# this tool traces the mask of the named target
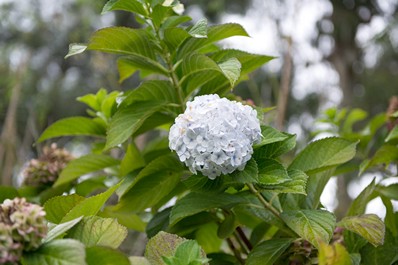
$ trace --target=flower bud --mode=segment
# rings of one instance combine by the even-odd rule
[[[256,110],[248,106],[235,101],[231,101],[225,98],[221,98],[217,95],[196,96],[192,102],[188,102],[185,112],[177,117],[174,124],[170,129],[169,138],[169,145],[170,149],[176,151],[181,161],[185,163],[192,173],[200,172],[211,179],[214,179],[222,174],[227,174],[231,173],[237,169],[243,170],[246,164],[250,159],[253,152],[252,145],[261,139],[261,130]]]

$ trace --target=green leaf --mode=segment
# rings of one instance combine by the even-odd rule
[[[81,201],[75,206],[62,218],[61,223],[63,223],[74,219],[81,216],[87,216],[96,215],[100,210],[105,203],[114,192],[119,186],[119,184],[110,188],[106,191],[97,195],[87,198]]]
[[[150,81],[145,81],[137,88],[126,93],[120,107],[126,107],[133,104],[140,102],[148,101],[157,101],[167,103],[177,103],[177,96],[174,88],[170,81],[162,80],[148,80]]]
[[[168,155],[157,158],[150,163],[138,174],[130,188],[122,197],[119,203],[115,208],[119,211],[132,211],[137,212],[153,206],[156,204],[171,192],[172,192],[179,182],[183,171],[183,168],[179,160],[172,155]]]
[[[226,77],[229,81],[231,85],[231,87],[233,87],[240,77],[241,68],[241,64],[238,59],[234,58],[231,58],[226,61],[224,61],[218,64],[220,68]]]
[[[113,264],[122,265],[131,265],[128,257],[118,250],[102,246],[91,246],[93,247],[88,247],[86,248],[86,252],[87,258],[86,256],[87,265],[109,265]],[[131,263],[135,265],[137,264],[135,263]]]
[[[225,61],[231,58],[234,58],[238,59],[241,64],[241,74],[243,75],[252,72],[256,69],[260,67],[264,64],[273,59],[274,57],[264,55],[252,54],[242,51],[234,49],[223,49],[209,56],[217,62]]]
[[[308,178],[308,176],[303,172],[299,170],[289,170],[288,173],[290,179],[280,184],[272,185],[262,185],[265,189],[275,191],[273,192],[282,193],[294,193],[306,195],[306,185]]]
[[[121,160],[120,171],[120,176],[124,176],[133,171],[143,167],[145,166],[145,161],[142,156],[135,143],[132,143],[128,145],[125,155],[122,161]]]
[[[370,184],[360,193],[352,203],[349,209],[348,208],[347,216],[356,216],[364,214],[366,207],[367,204],[372,197],[371,197],[374,191],[376,186],[375,183],[375,177]]]
[[[291,150],[295,147],[296,143],[296,135],[284,134],[288,137],[287,138],[281,141],[279,141],[267,144],[264,145],[259,148],[255,147],[253,156],[256,160],[260,160],[266,158],[275,158]]]
[[[208,27],[207,38],[203,38],[199,39],[195,38],[190,39],[184,43],[181,47],[180,51],[178,52],[180,60],[184,56],[199,49],[204,48],[209,45],[215,42],[234,36],[248,36],[247,32],[244,29],[241,25],[233,23],[224,24]]]
[[[350,160],[355,156],[356,150],[356,146],[358,142],[354,142],[346,140],[342,138],[332,137],[315,141],[310,144],[302,151],[298,154],[289,167],[289,169],[296,169],[301,170],[307,173],[320,171],[328,169],[344,163]]]
[[[219,208],[228,209],[238,204],[246,202],[244,199],[238,196],[225,193],[215,194],[211,194],[211,196],[205,193],[200,193],[192,192],[177,201],[172,210],[170,216],[170,225],[173,225],[185,217],[190,216],[203,211],[210,210],[215,208]]]
[[[178,48],[186,39],[190,37],[190,34],[185,30],[181,28],[173,27],[171,27],[164,30],[164,41],[168,47],[171,52],[175,52]]]
[[[77,159],[73,160],[64,168],[56,182],[55,181],[54,187],[55,187],[71,182],[84,175],[90,173],[94,172],[110,167],[115,166],[120,164],[120,161],[111,157],[107,155],[95,154],[89,154],[84,156]]]
[[[386,138],[385,141],[386,142],[394,141],[398,139],[398,126],[395,126],[389,133]]]
[[[197,242],[193,240],[187,240],[178,245],[177,249],[176,249],[174,257],[180,261],[180,264],[202,264],[205,263],[200,261],[205,261],[201,252],[201,249]]]
[[[213,253],[219,251],[223,242],[222,238],[218,237],[218,231],[217,231],[219,226],[214,221],[212,222],[208,222],[199,226],[199,229],[196,230],[195,235],[195,239],[198,243],[203,249],[205,253]]]
[[[257,183],[258,181],[258,167],[256,162],[253,158],[247,162],[247,163],[244,169],[245,170],[239,171],[241,170],[236,170],[232,173],[228,175],[224,176],[223,180],[224,180],[223,184],[226,185],[242,184],[249,183]]]
[[[30,252],[26,252],[23,254],[22,263],[25,265],[74,265],[79,264],[83,265],[86,264],[85,257],[86,259],[85,249],[84,245],[76,240],[68,239],[58,239],[60,240],[55,240],[42,245],[40,248],[35,251]]]
[[[342,219],[337,225],[358,234],[364,238],[370,243],[375,246],[382,245],[384,241],[385,227],[383,222],[377,215],[373,214],[363,214],[365,215],[353,216],[348,216]]]
[[[238,224],[235,219],[235,214],[233,213],[224,213],[225,218],[224,219],[220,224],[218,227],[217,234],[218,237],[224,239],[232,235],[238,225]],[[209,251],[205,250],[207,254],[208,253],[215,252],[213,251]]]
[[[379,185],[376,187],[377,192],[384,196],[389,198],[390,199],[394,200],[398,200],[398,183],[395,183],[387,186],[383,186]]]
[[[172,14],[172,8],[169,6],[162,5],[158,4],[160,5],[155,5],[153,9],[152,10],[152,15],[151,13],[152,19],[152,21],[156,28],[159,28],[165,19]]]
[[[69,45],[69,49],[68,54],[64,57],[65,59],[71,56],[76,55],[82,53],[87,49],[87,45],[85,44],[77,43],[73,43]]]
[[[6,186],[0,186],[0,203],[1,203],[6,199],[12,199],[19,196],[19,194],[17,190],[15,188]]]
[[[108,132],[106,145],[105,149],[109,149],[118,145],[124,142],[134,133],[139,129],[146,119],[164,107],[164,103],[154,102],[139,102],[135,104],[125,108],[119,109],[113,117],[110,123]]]
[[[261,126],[261,131],[263,138],[262,136],[261,142],[255,145],[254,148],[255,149],[271,143],[280,142],[286,140],[290,135],[279,131],[274,128],[270,126]]]
[[[282,212],[281,217],[284,221],[293,231],[319,249],[319,243],[320,241],[328,243],[331,239],[335,228],[336,220],[335,216],[331,213],[327,211],[323,210],[293,210],[291,211],[286,211]]]
[[[266,185],[273,185],[280,184],[286,182],[290,180],[288,173],[284,166],[275,160],[271,159],[263,159],[259,161],[257,161],[258,169],[258,174],[259,184]]]
[[[120,10],[127,11],[133,13],[137,13],[141,15],[146,16],[148,15],[146,10],[141,2],[136,0],[131,0],[127,1],[121,0],[109,0],[105,5],[102,10],[101,14],[105,14],[107,12],[115,10]]]
[[[66,234],[67,231],[69,230],[78,223],[80,222],[83,217],[78,217],[78,218],[71,220],[71,221],[56,225],[49,230],[46,237],[44,238],[43,243],[45,243],[53,240]]]
[[[110,247],[115,249],[119,247],[122,242],[123,242],[127,235],[127,229],[123,226],[118,223],[116,219],[108,218],[103,218],[96,216],[91,216],[89,217],[85,217],[79,224],[69,231],[68,236],[81,242],[87,247],[98,246]]]
[[[287,239],[281,238],[279,239],[274,239],[265,241],[256,246],[249,254],[246,263],[248,265],[273,265],[278,259],[287,249],[293,241],[293,239]]]
[[[70,194],[72,195],[60,196],[54,197],[48,200],[44,205],[44,209],[46,213],[46,219],[51,222],[57,224],[59,224],[64,216],[74,207],[79,203],[85,199],[85,198],[76,194]]]
[[[365,160],[360,166],[360,170],[359,175],[360,175],[365,171],[370,168],[374,166],[382,164],[384,165],[388,165],[393,162],[398,160],[398,146],[387,144],[385,144],[378,149],[374,155],[370,160]]]
[[[207,38],[207,19],[201,19],[188,31],[189,35],[190,35],[195,38]]]
[[[323,192],[326,185],[335,171],[334,169],[330,169],[325,171],[315,173],[311,173],[307,175],[309,176],[307,183],[306,191],[307,195],[305,198],[301,197],[299,197],[305,200],[301,201],[301,202],[300,206],[304,208],[317,209],[320,203],[320,198]]]
[[[104,52],[117,54],[124,55],[132,55],[136,56],[140,55],[147,58],[152,60],[156,60],[154,49],[151,42],[149,38],[148,32],[143,29],[136,29],[124,27],[111,27],[107,28],[104,28],[97,31],[92,35],[89,41],[87,48],[89,50],[96,50]]]
[[[378,265],[395,264],[398,260],[398,242],[397,238],[392,236],[390,232],[386,230],[384,245],[376,247],[370,244],[368,244],[360,250],[361,258],[361,264],[366,265]]]
[[[160,74],[166,76],[168,75],[168,71],[162,65],[155,61],[143,56],[137,55],[129,55],[118,59],[117,64],[119,75],[120,77],[118,82],[122,82],[126,79],[133,75],[136,71],[140,71],[146,75],[153,74]]]
[[[383,196],[380,196],[384,205],[386,209],[386,214],[384,220],[385,225],[395,238],[398,234],[398,213],[395,212],[394,209],[393,205],[390,199],[387,198]]]
[[[94,120],[89,118],[83,117],[71,117],[69,118],[61,119],[52,124],[42,133],[40,137],[37,141],[39,143],[51,138],[59,137],[64,136],[74,136],[81,135],[86,136],[105,137],[106,133],[105,132],[105,128]]]
[[[349,254],[343,245],[339,244],[340,243],[335,243],[332,245],[328,245],[322,242],[320,245],[318,257],[319,261],[319,265],[352,265],[351,259]]]
[[[350,111],[346,118],[342,127],[342,132],[346,134],[352,133],[353,125],[357,122],[365,119],[367,116],[368,115],[366,111],[357,108]]]

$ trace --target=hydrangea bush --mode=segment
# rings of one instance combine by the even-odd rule
[[[395,178],[398,149],[398,133],[396,109],[369,119],[364,128],[355,131],[353,125],[365,118],[366,113],[358,109],[329,109],[319,121],[325,123],[329,137],[310,142],[297,150],[295,135],[280,131],[265,123],[266,110],[242,102],[232,91],[235,86],[273,57],[232,49],[223,49],[216,45],[218,41],[234,36],[249,36],[239,24],[232,23],[208,26],[206,20],[193,21],[183,14],[183,5],[176,0],[111,0],[103,7],[103,13],[112,11],[133,13],[141,28],[115,27],[104,28],[94,32],[86,44],[71,44],[67,57],[89,50],[115,54],[121,83],[138,71],[142,79],[139,86],[129,90],[108,92],[104,89],[77,99],[88,106],[88,115],[62,119],[49,126],[37,141],[38,145],[58,137],[73,136],[91,146],[91,152],[72,160],[65,150],[57,152],[55,148],[45,149],[46,158],[34,160],[25,171],[26,179],[22,188],[0,187],[0,261],[5,264],[52,265],[92,265],[113,264],[155,265],[318,264],[324,265],[337,264],[396,264],[398,257],[398,218],[391,201],[397,199],[398,185],[372,181],[353,201],[346,214],[338,217],[322,205],[319,198],[331,177],[363,174],[375,171],[386,179]],[[143,232],[148,239],[143,256],[128,256],[120,250],[129,231]],[[368,201],[380,197],[386,209],[385,219],[366,212]],[[138,142],[140,135],[148,135],[143,148]],[[20,199],[8,200],[16,197],[43,205],[43,209]],[[85,56],[77,56],[74,60],[84,60]]]

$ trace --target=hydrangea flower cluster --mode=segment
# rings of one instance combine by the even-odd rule
[[[0,206],[0,264],[17,264],[21,257],[23,251],[28,251],[36,249],[40,246],[42,239],[47,235],[47,226],[45,218],[45,212],[41,206],[26,202],[25,198],[16,198],[12,200],[6,199]]]
[[[57,180],[59,175],[69,162],[75,158],[66,150],[62,148],[58,148],[54,142],[50,147],[46,146],[43,149],[43,153],[38,159],[34,159],[30,160],[23,172],[24,177],[23,184],[29,186],[37,187],[50,186]]]
[[[261,130],[256,110],[248,106],[235,101],[231,101],[225,98],[221,98],[217,95],[196,96],[193,101],[187,103],[187,107],[184,113],[178,116],[170,130],[169,137],[169,145],[170,149],[176,151],[181,161],[185,163],[192,173],[196,174],[199,171],[210,179],[214,179],[222,174],[229,174],[236,170],[243,170],[246,164],[250,159],[253,152],[252,145],[261,139]]]

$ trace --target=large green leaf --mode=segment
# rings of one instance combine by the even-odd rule
[[[197,50],[203,48],[208,45],[226,38],[234,36],[248,36],[247,32],[244,29],[241,25],[233,23],[224,24],[208,27],[207,38],[201,38],[203,39],[192,38],[187,41],[182,45],[180,50],[178,53],[180,59],[187,54]]]
[[[185,217],[193,215],[200,212],[205,211],[216,208],[228,209],[238,204],[244,203],[247,201],[239,196],[224,193],[216,194],[211,194],[191,192],[176,202],[176,203],[172,209],[170,216],[170,225],[173,225]]]
[[[143,29],[136,29],[124,27],[110,27],[108,28],[104,28],[97,31],[92,35],[89,41],[87,48],[89,50],[96,50],[104,52],[113,53],[123,55],[140,55],[149,59],[154,60],[156,59],[153,46],[149,38],[148,32]]]
[[[87,198],[81,201],[77,204],[62,218],[61,223],[63,223],[72,220],[81,216],[88,216],[95,215],[98,213],[105,203],[114,192],[119,186],[119,184],[110,188],[106,191],[97,195]]]
[[[94,246],[90,247],[86,247],[86,256],[87,265],[111,265],[115,264],[120,265],[132,265],[130,264],[136,265],[136,263],[130,263],[129,259],[126,255],[119,251],[118,250],[102,246]]]
[[[379,185],[376,187],[377,192],[384,196],[389,198],[390,199],[394,200],[398,200],[398,183],[395,183],[387,186],[383,186]]]
[[[247,162],[247,163],[244,169],[245,170],[239,171],[241,170],[236,170],[232,173],[223,177],[223,184],[226,185],[238,184],[253,183],[257,183],[258,181],[258,167],[256,162],[253,158]],[[215,181],[217,180],[213,180],[213,182]]]
[[[171,192],[179,182],[183,171],[182,165],[174,155],[165,155],[167,156],[162,156],[154,160],[143,169],[141,171],[134,180],[129,189],[122,197],[117,207],[118,210],[123,211],[132,211],[137,212],[153,206],[156,204]]]
[[[55,240],[42,245],[40,248],[35,251],[23,253],[22,263],[26,265],[85,265],[86,264],[85,257],[86,259],[85,249],[84,245],[78,241],[71,239],[58,239],[60,240]]]
[[[372,199],[372,195],[375,190],[376,186],[375,183],[375,179],[373,179],[371,183],[358,195],[352,203],[349,209],[348,210],[347,216],[355,216],[364,214],[366,207],[367,203]]]
[[[177,50],[179,46],[183,43],[183,41],[190,37],[190,34],[185,30],[181,28],[173,27],[171,27],[164,30],[164,41],[168,47],[171,52],[173,52]]]
[[[138,102],[149,101],[157,101],[167,103],[177,103],[177,96],[174,88],[170,81],[162,80],[151,80],[142,82],[139,87],[126,93],[120,107],[125,107],[133,104]]]
[[[145,162],[140,152],[135,144],[136,143],[132,143],[128,145],[125,155],[122,161],[121,160],[120,171],[120,176],[124,176],[133,171],[145,166]]]
[[[298,154],[289,167],[289,169],[296,169],[301,170],[307,173],[325,170],[332,167],[339,165],[348,161],[352,159],[356,152],[356,148],[357,142],[353,142],[342,138],[331,137],[315,141],[310,144],[302,151]]]
[[[360,250],[361,258],[361,264],[366,265],[378,265],[395,264],[398,260],[398,239],[392,236],[390,232],[387,229],[386,231],[384,244],[380,246],[376,247],[370,244],[368,244]]]
[[[231,58],[235,58],[238,59],[241,64],[241,74],[244,74],[249,73],[260,67],[264,64],[273,59],[274,57],[264,55],[252,54],[248,53],[244,51],[233,49],[223,49],[209,56],[217,62],[219,62],[227,60]]]
[[[284,134],[288,137],[287,138],[281,141],[270,143],[264,145],[259,148],[255,147],[253,156],[256,160],[260,160],[266,158],[275,158],[291,150],[295,147],[296,143],[296,135]]]
[[[103,246],[117,249],[127,236],[127,230],[124,226],[120,225],[116,219],[110,218],[103,218],[96,216],[89,216],[91,217],[86,217],[76,226],[68,232],[68,237],[78,240],[83,243],[86,247],[99,246]]]
[[[66,234],[67,231],[69,230],[78,223],[80,222],[83,217],[81,217],[83,216],[79,217],[70,221],[61,224],[55,225],[56,226],[50,228],[48,232],[46,237],[43,239],[43,243],[45,243],[53,240]]]
[[[154,60],[148,58],[140,55],[131,55],[120,58],[117,62],[117,65],[119,73],[119,81],[121,82],[128,78],[132,75],[137,71],[141,71],[145,76],[151,74],[160,74],[166,76],[168,75],[168,71],[160,64]]]
[[[351,259],[349,254],[348,252],[344,247],[344,246],[339,243],[334,243],[333,245],[329,245],[325,243],[321,243],[320,245],[318,257],[319,259],[319,265],[352,265]]]
[[[309,178],[308,178],[306,190],[307,196],[305,197],[300,196],[300,205],[304,208],[317,209],[320,203],[320,198],[323,192],[326,185],[330,179],[333,174],[335,170],[333,168],[328,170],[320,172],[308,174]]]
[[[64,136],[74,136],[81,135],[86,136],[105,137],[106,133],[105,128],[99,123],[92,119],[84,117],[72,117],[68,118],[62,119],[52,124],[42,133],[40,137],[37,141],[40,142],[52,138]]]
[[[363,161],[363,162],[360,166],[360,175],[365,171],[370,168],[377,165],[388,165],[393,162],[398,160],[398,146],[389,144],[385,144],[379,149],[376,152],[371,159]]]
[[[385,230],[385,226],[383,222],[377,215],[373,214],[363,214],[365,215],[353,216],[348,216],[342,219],[337,225],[358,234],[364,238],[370,243],[375,246],[383,245],[384,240]]]
[[[280,184],[286,182],[290,180],[288,173],[284,166],[277,161],[272,159],[263,159],[259,161],[257,161],[258,169],[258,179],[260,184],[265,185],[273,185]]]
[[[323,210],[293,210],[282,212],[281,217],[284,221],[293,231],[319,249],[319,242],[323,242],[328,243],[331,239],[335,228],[336,220],[335,216],[331,213],[327,211]]]
[[[115,159],[107,155],[95,154],[89,154],[84,156],[77,159],[71,161],[63,170],[54,185],[55,187],[71,182],[84,175],[90,173],[94,172],[110,167],[115,166],[120,164],[120,160]]]
[[[116,146],[126,141],[131,135],[137,131],[144,122],[147,119],[153,114],[158,111],[164,107],[164,103],[160,102],[139,102],[132,105],[121,109],[116,112],[112,119],[110,123],[108,132],[106,145],[105,150]]]
[[[46,212],[46,219],[51,222],[56,224],[60,223],[63,217],[74,207],[79,203],[85,199],[85,198],[76,194],[70,194],[72,195],[61,196],[57,196],[50,199],[44,204],[44,209]]]
[[[123,1],[125,0],[111,0],[107,2],[103,8],[102,13],[103,14],[110,11],[117,10],[121,10],[139,14],[144,16],[148,15],[146,10],[144,7],[142,2],[135,0]]]
[[[261,138],[261,142],[255,145],[254,144],[254,149],[258,148],[265,145],[286,140],[289,136],[288,134],[281,132],[270,126],[261,126],[261,132],[263,137]]]
[[[249,254],[246,263],[248,265],[273,265],[277,260],[287,249],[293,241],[293,239],[283,238],[278,239],[274,239],[265,241],[255,247]]]
[[[288,173],[290,179],[280,184],[272,185],[262,185],[264,189],[275,191],[273,192],[282,193],[293,193],[306,195],[306,185],[308,178],[308,176],[303,172],[299,170],[289,170]]]

